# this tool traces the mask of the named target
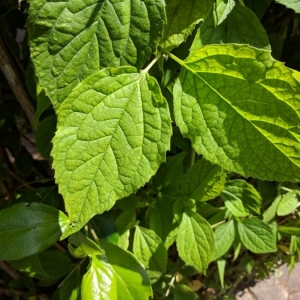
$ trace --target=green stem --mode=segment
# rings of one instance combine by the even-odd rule
[[[216,223],[212,225],[211,226],[212,229],[215,228],[224,223],[226,223],[226,220],[223,220],[223,221]]]
[[[284,187],[280,187],[280,189],[285,190],[283,191],[291,192],[292,190],[288,188]]]
[[[192,167],[194,165],[195,161],[195,153],[196,155],[194,148],[192,148],[190,160],[190,167]]]
[[[168,51],[163,49],[162,48],[162,52],[170,57],[181,65],[183,65],[183,61]]]
[[[147,73],[148,73],[148,72],[155,63],[160,59],[161,55],[161,53],[159,53],[151,62],[143,71],[142,69],[142,72]]]

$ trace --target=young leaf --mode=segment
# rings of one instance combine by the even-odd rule
[[[212,230],[209,224],[206,220],[196,213],[192,212],[186,213],[186,211],[183,215],[178,234],[176,241],[179,255],[187,264],[192,266],[201,272],[205,273],[208,265],[214,253],[215,244],[214,241],[214,235]]]
[[[195,200],[202,201],[206,201],[214,198],[220,195],[224,187],[226,178],[226,173],[217,165],[213,165],[208,160],[202,159],[193,165],[187,172],[182,179],[182,183],[181,187],[184,195]]]
[[[244,6],[237,4],[234,0],[222,1],[224,0],[219,0],[214,4],[214,8],[210,12],[208,16],[204,21],[195,38],[191,48],[191,52],[195,51],[204,46],[210,44],[223,44],[227,43],[248,44],[254,47],[267,49],[270,50],[270,47],[267,34],[264,28],[253,12]]]
[[[89,267],[88,272],[84,275],[82,283],[82,299],[93,300],[103,299],[118,300],[137,300],[135,299],[148,300],[152,293],[149,279],[146,271],[144,268],[130,252],[124,250],[113,244],[105,242],[100,245],[105,249],[106,255],[101,256],[93,255]]]
[[[212,260],[216,260],[225,254],[230,248],[233,244],[235,237],[235,228],[233,220],[230,221],[217,227],[215,231],[215,252]]]
[[[170,50],[174,48],[179,46],[182,42],[186,41],[187,37],[191,34],[194,29],[195,25],[200,22],[200,20],[204,19],[212,7],[214,1],[210,0],[203,0],[199,1],[195,0],[187,0],[183,1],[179,0],[166,0],[166,7],[167,21],[163,29],[163,36],[161,42],[161,46],[166,49]]]
[[[54,159],[53,166],[55,170],[55,176],[60,192],[63,196],[72,226],[65,232],[64,237],[78,230],[93,216],[111,208],[117,200],[127,196],[146,183],[165,159],[165,153],[169,146],[171,131],[171,125],[169,111],[156,80],[144,72],[138,73],[136,69],[129,67],[121,67],[117,69],[110,68],[104,69],[91,76],[77,86],[60,107],[58,111],[58,129],[53,141],[53,148],[52,155]]]
[[[241,240],[244,246],[251,251],[255,253],[264,253],[275,252],[277,251],[276,242],[276,234],[269,225],[257,219],[245,219],[238,223],[238,232]]]
[[[296,13],[300,13],[300,4],[299,0],[276,0],[276,2],[284,5],[288,8],[293,9]]]
[[[221,195],[226,207],[234,216],[239,217],[243,217],[247,216],[252,213],[260,214],[260,207],[262,200],[260,195],[253,186],[249,184],[244,180],[233,180],[228,182]]]
[[[263,217],[263,221],[266,223],[268,223],[273,220],[276,215],[277,209],[280,202],[282,198],[281,194],[280,196],[279,194],[274,200],[268,209],[264,212]]]
[[[160,272],[165,274],[166,270],[167,256],[167,252],[165,247],[161,239],[156,235],[154,231],[147,229],[142,227],[136,226],[133,245],[133,251],[135,255],[139,260],[141,262],[145,265],[145,267],[151,270]]]
[[[225,270],[226,264],[226,260],[218,260],[217,263],[219,276],[222,288],[224,288],[224,280]]]
[[[177,222],[171,207],[162,199],[161,201],[157,201],[155,205],[151,210],[149,224],[150,222],[150,229],[156,233],[160,237],[164,243],[165,247],[168,249],[175,240],[178,232],[179,225]]]
[[[264,179],[283,181],[300,181],[300,136],[298,127],[299,123],[300,73],[287,68],[280,62],[274,60],[270,55],[269,51],[253,48],[246,45],[208,45],[194,52],[184,61],[180,61],[183,67],[181,73],[174,86],[174,105],[176,122],[184,136],[190,138],[196,151],[212,162],[221,166],[225,169],[244,175]]]
[[[277,210],[277,215],[279,216],[283,216],[291,214],[297,207],[299,203],[298,196],[299,198],[299,191],[294,191],[292,190],[284,195],[279,203]]]
[[[60,237],[68,226],[70,222],[66,215],[60,211],[52,207],[37,203],[22,203],[11,206],[11,207],[0,211],[0,241],[0,260],[15,260],[23,258],[45,250],[54,244]]]
[[[66,0],[62,2],[55,2],[48,0],[37,0],[31,2],[27,26],[32,58],[40,83],[50,97],[56,109],[78,83],[101,68],[108,67],[116,67],[122,65],[132,65],[141,67],[149,56],[154,52],[161,37],[165,16],[164,1],[160,0],[112,1],[101,1],[95,0],[79,2],[75,0]]]

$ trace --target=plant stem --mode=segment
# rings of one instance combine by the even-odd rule
[[[169,286],[165,294],[165,297],[168,297],[169,293],[170,293],[171,289],[173,286],[174,282],[176,278],[176,273],[175,273],[172,278],[169,284]]]
[[[195,153],[196,155],[194,148],[192,148],[191,152],[190,163],[190,167],[192,167],[194,165],[195,161]]]
[[[280,189],[285,190],[283,191],[291,192],[292,190],[288,188],[284,187],[280,187]]]
[[[162,52],[170,57],[181,65],[183,65],[183,61],[168,51],[166,50],[162,50]]]
[[[212,225],[211,226],[212,229],[219,226],[220,225],[227,222],[225,221],[227,220],[223,220],[223,221],[216,223]]]
[[[160,59],[161,55],[161,53],[159,53],[151,62],[143,71],[142,69],[142,72],[147,73],[148,73],[148,72],[155,63]]]

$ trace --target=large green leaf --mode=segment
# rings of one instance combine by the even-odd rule
[[[255,47],[260,48],[270,49],[268,37],[264,28],[253,12],[249,9],[243,6],[238,4],[233,0],[223,1],[224,0],[219,0],[214,4],[214,8],[212,9],[200,28],[195,38],[191,48],[191,52],[197,50],[207,44],[222,44],[227,43],[248,44]]]
[[[0,260],[17,260],[34,254],[42,251],[53,245],[60,237],[68,226],[70,222],[66,215],[60,211],[52,207],[37,203],[21,203],[0,211],[0,241]]]
[[[276,234],[269,225],[260,220],[256,219],[245,219],[238,223],[238,232],[241,240],[245,247],[251,251],[255,253],[264,253],[275,252],[277,251],[276,242]]]
[[[105,1],[92,0],[79,2],[75,0],[52,1],[48,0],[35,0],[30,3],[30,7],[28,23],[29,43],[32,50],[31,55],[40,83],[50,97],[55,109],[66,98],[78,83],[101,68],[110,66],[115,67],[122,65],[132,65],[141,67],[149,56],[154,52],[162,34],[163,25],[165,18],[164,0],[129,0],[119,1],[115,0]]]
[[[186,1],[178,0],[166,0],[166,6],[167,22],[164,26],[163,31],[163,36],[161,42],[162,47],[170,50],[174,48],[179,46],[182,42],[186,41],[187,37],[191,34],[194,29],[195,25],[205,18],[212,7],[214,1],[210,0],[184,0]]]
[[[216,229],[215,234],[215,251],[213,259],[214,261],[222,256],[229,250],[233,243],[235,238],[235,228],[233,220],[221,225]]]
[[[206,201],[214,198],[220,195],[224,187],[226,178],[226,173],[217,165],[213,165],[208,160],[202,159],[193,165],[187,172],[183,178],[181,187],[184,195],[195,200],[202,201]]]
[[[260,214],[260,207],[262,200],[260,195],[253,186],[254,185],[249,184],[244,180],[232,180],[227,183],[221,195],[226,207],[234,216],[239,217],[244,217],[249,215],[253,213]]]
[[[214,253],[215,244],[214,241],[214,235],[212,230],[208,222],[202,217],[196,213],[192,212],[187,213],[183,213],[182,220],[179,229],[178,235],[176,241],[179,255],[187,264],[192,266],[201,272],[205,273],[208,265]]]
[[[171,124],[168,107],[155,79],[144,72],[138,73],[136,69],[129,67],[121,67],[117,69],[110,68],[104,69],[91,76],[77,86],[72,93],[58,109],[58,129],[53,141],[53,149],[52,154],[54,161],[55,177],[65,201],[67,211],[72,224],[65,233],[64,237],[78,230],[93,216],[111,208],[116,200],[123,198],[134,192],[148,181],[165,159],[165,153],[169,146],[171,131]]]
[[[105,256],[93,255],[87,273],[84,275],[82,283],[82,299],[91,300],[105,299],[116,300],[137,300],[135,299],[148,300],[152,293],[149,279],[146,271],[144,268],[131,253],[126,251],[111,243],[104,242],[100,245],[105,249],[106,254]]]
[[[174,86],[174,103],[176,123],[180,128],[183,135],[190,138],[196,151],[212,162],[220,165],[225,169],[244,175],[264,179],[283,181],[300,181],[300,131],[299,127],[300,73],[287,68],[280,62],[274,60],[271,56],[269,51],[253,48],[246,45],[208,45],[192,53],[184,62],[174,57],[183,67],[181,73]]]
[[[133,251],[135,255],[139,260],[139,261],[143,263],[145,267],[149,268],[151,270],[160,272],[165,273],[166,271],[167,256],[167,252],[163,242],[156,234],[154,231],[147,229],[142,227],[136,226],[133,245]]]
[[[295,12],[300,13],[300,4],[299,0],[276,0],[276,2],[277,2],[284,5],[289,8],[294,10]]]

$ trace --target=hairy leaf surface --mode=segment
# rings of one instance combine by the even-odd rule
[[[52,155],[54,159],[55,178],[59,186],[59,191],[63,195],[72,226],[66,231],[65,236],[77,231],[93,216],[111,208],[116,200],[123,198],[134,192],[148,181],[165,159],[165,153],[169,146],[171,131],[171,124],[168,108],[155,79],[144,73],[137,73],[136,69],[129,67],[122,67],[117,69],[112,68],[104,69],[91,76],[78,85],[58,110],[58,129],[54,139]]]
[[[183,1],[179,0],[166,0],[166,6],[167,22],[164,26],[163,31],[163,36],[161,42],[162,47],[170,50],[178,46],[187,39],[187,38],[192,32],[196,24],[200,22],[200,20],[204,19],[212,7],[214,1],[210,0],[187,0]]]
[[[268,37],[264,28],[253,12],[249,9],[243,6],[238,4],[233,0],[224,1],[218,0],[198,31],[191,48],[191,52],[197,50],[207,44],[222,44],[227,43],[248,44],[255,47],[260,48],[270,49]]]
[[[257,178],[284,181],[300,181],[300,175],[300,111],[299,107],[300,95],[300,73],[287,68],[281,63],[272,58],[269,51],[253,48],[246,45],[208,45],[194,52],[184,61],[179,61],[183,67],[181,73],[174,86],[174,102],[176,122],[184,136],[190,138],[196,151],[212,162],[221,166],[225,169],[247,176],[252,176]]]
[[[60,1],[42,0],[31,1],[28,24],[29,43],[32,50],[31,54],[35,69],[41,85],[49,96],[56,109],[79,82],[104,67],[117,67],[121,65],[132,65],[140,67],[144,64],[146,59],[154,52],[161,37],[165,17],[164,0],[130,0],[118,1],[114,0],[106,1],[91,0],[87,1],[67,0]]]

